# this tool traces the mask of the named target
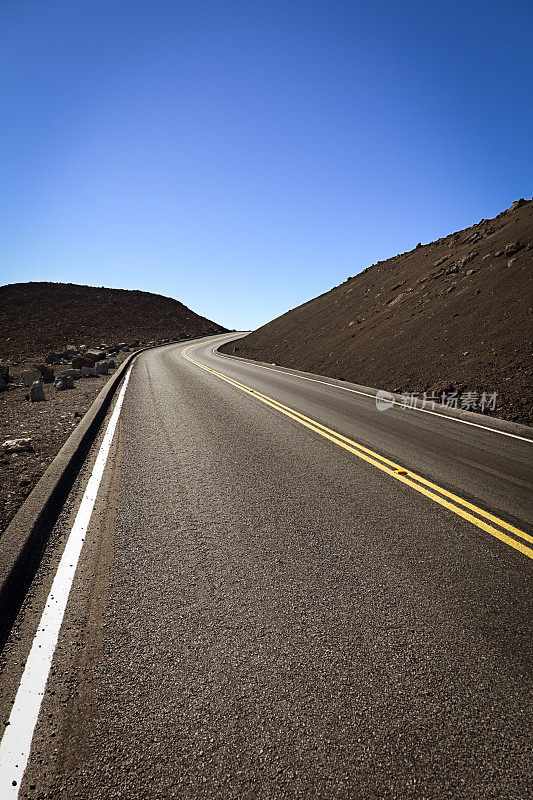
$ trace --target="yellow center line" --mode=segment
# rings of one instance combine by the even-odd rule
[[[290,418],[370,464],[422,494],[532,559],[533,550],[490,524],[490,522],[533,544],[533,537],[514,526],[417,474],[318,422],[266,395],[195,360],[186,352],[194,345],[190,345],[180,352],[188,361]]]

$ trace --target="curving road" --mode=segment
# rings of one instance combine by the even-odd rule
[[[525,798],[529,792],[531,625],[531,441],[439,416],[396,407],[377,412],[374,399],[346,384],[224,357],[212,351],[226,336],[173,346],[142,353],[134,363],[71,592],[22,784],[9,790],[20,797],[269,799],[426,798]],[[63,515],[46,561],[9,646],[0,683],[2,712],[7,719],[55,569],[91,469],[90,463]]]

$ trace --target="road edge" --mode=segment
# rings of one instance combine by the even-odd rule
[[[0,539],[0,652],[4,646],[38,568],[52,531],[67,497],[94,442],[117,389],[133,360],[140,354],[154,347],[146,347],[135,351],[128,356],[101,390],[76,428],[67,439],[30,494],[9,523]]]
[[[328,376],[308,372],[267,362],[264,362],[220,352],[219,347],[229,344],[233,341],[237,341],[247,334],[245,333],[232,339],[222,343],[214,349],[221,358],[232,359],[262,366],[277,371],[313,379],[334,384],[342,388],[349,388],[362,393],[376,397],[379,392],[383,392],[393,397],[397,404],[402,404],[402,394],[365,386]],[[533,443],[533,429],[526,425],[497,417],[490,416],[460,409],[447,408],[443,409],[437,406],[430,410],[432,414],[446,418],[459,419],[479,426],[488,430],[493,429],[525,438]],[[415,398],[413,404],[416,408],[425,411],[423,401]]]

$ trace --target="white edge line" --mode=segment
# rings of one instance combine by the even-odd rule
[[[401,406],[410,410],[417,411],[430,414],[451,422],[456,422],[476,427],[489,432],[493,432],[533,444],[533,440],[519,435],[497,429],[492,428],[488,426],[454,417],[450,417],[440,412],[419,408],[415,406],[404,406],[399,401],[393,400],[392,404]],[[375,395],[324,381],[288,372],[281,368],[270,367],[249,361],[250,366],[283,374],[300,380],[304,380],[317,383],[344,391],[375,399]],[[233,360],[242,361],[229,355],[218,352],[217,348],[212,348],[212,354],[221,358]]]
[[[5,798],[17,798],[28,761],[32,740],[45,690],[65,610],[83,545],[123,402],[131,371],[131,364],[126,375],[110,419],[54,579],[38,626],[0,746],[0,797]]]

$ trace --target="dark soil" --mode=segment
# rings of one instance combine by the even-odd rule
[[[0,361],[15,360],[56,349],[62,350],[69,343],[93,346],[100,343],[113,344],[135,340],[145,343],[163,338],[172,339],[179,336],[194,336],[227,331],[223,327],[195,313],[176,300],[147,292],[57,283],[32,282],[0,286]]]
[[[4,453],[0,448],[0,536],[13,516],[24,501],[88,409],[111,376],[87,377],[76,381],[74,390],[56,391],[53,384],[44,384],[47,401],[32,403],[26,399],[29,390],[18,382],[18,369],[15,375],[15,384],[7,391],[0,392],[0,446],[6,439],[31,438],[32,450],[18,453]],[[113,356],[118,366],[129,353]],[[31,362],[24,362],[19,368],[31,368]]]
[[[497,393],[495,410],[487,412],[518,422],[531,424],[532,344],[533,201],[515,204],[492,220],[481,220],[479,224],[373,265],[330,291],[290,311],[233,344],[223,346],[223,352],[342,379],[372,387],[405,393],[447,395],[454,389],[463,398],[468,391],[477,394],[478,404],[469,409],[479,411],[481,395]]]

